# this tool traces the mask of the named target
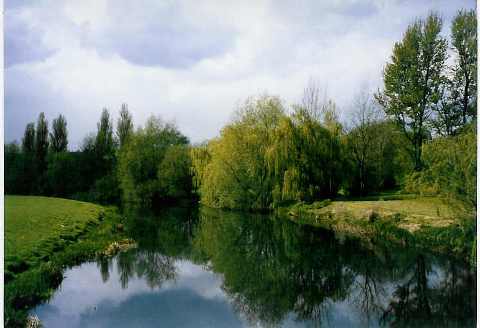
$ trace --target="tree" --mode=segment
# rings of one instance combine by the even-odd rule
[[[325,111],[325,126],[307,109],[297,105],[292,115],[287,115],[281,100],[277,97],[265,96],[249,98],[238,111],[233,121],[222,129],[220,137],[209,142],[206,148],[197,148],[193,153],[193,163],[195,174],[195,185],[200,195],[202,202],[212,207],[258,210],[274,209],[283,202],[298,201],[311,201],[316,199],[335,196],[343,179],[343,147],[340,141],[341,127],[332,112]]]
[[[27,154],[33,154],[35,150],[35,128],[34,123],[28,123],[25,129],[24,136],[22,140],[22,152],[23,152]]]
[[[202,202],[212,207],[247,209],[267,209],[272,203],[272,190],[276,184],[273,165],[267,166],[269,153],[273,152],[271,148],[276,138],[276,131],[285,115],[285,110],[279,98],[265,95],[263,96],[249,98],[237,112],[232,122],[223,128],[220,137],[209,142],[208,149],[211,158],[205,168],[196,165],[196,177],[202,177],[199,191]]]
[[[407,28],[402,41],[396,43],[394,47],[391,62],[387,64],[384,70],[384,92],[378,92],[375,97],[384,109],[387,115],[393,118],[402,129],[413,147],[412,156],[414,160],[416,170],[420,170],[422,166],[422,147],[426,133],[426,123],[431,113],[432,107],[439,101],[439,90],[442,80],[442,72],[444,68],[446,58],[447,42],[440,34],[442,26],[442,19],[437,15],[432,13],[424,20],[417,20]]]
[[[310,79],[307,86],[304,90],[302,99],[301,103],[301,107],[308,112],[310,116],[318,120],[322,119],[321,118],[322,112],[322,99],[320,99],[320,90],[315,80]]]
[[[19,174],[13,180],[12,176],[15,171],[8,168],[6,169],[7,178],[11,179],[14,181],[15,187],[10,184],[9,183],[7,192],[11,192],[14,191],[20,193],[28,194],[33,191],[33,188],[36,175],[35,154],[35,127],[34,123],[28,123],[25,129],[24,136],[22,140],[22,156],[16,164],[6,164],[13,168],[13,165],[17,165]],[[12,158],[6,157],[7,160]]]
[[[451,29],[451,33],[453,49],[456,55],[454,69],[454,79],[453,77],[455,91],[458,95],[459,103],[462,115],[462,121],[464,125],[467,123],[467,117],[476,117],[476,109],[477,67],[477,20],[475,10],[460,10],[455,17],[452,23]]]
[[[168,147],[158,168],[158,175],[159,185],[162,195],[167,199],[174,199],[185,198],[192,193],[192,174],[191,170],[192,162],[190,156],[188,147],[184,145],[176,145]]]
[[[52,194],[59,197],[67,197],[71,196],[76,192],[81,191],[80,186],[86,177],[79,175],[80,164],[78,160],[76,160],[74,153],[63,151],[53,152],[48,155],[48,168],[47,173],[49,190]]]
[[[328,98],[326,88],[321,88],[316,80],[310,79],[307,86],[304,90],[300,106],[304,110],[314,119],[318,121],[321,121],[325,119],[325,116],[330,109],[335,106],[334,102]]]
[[[22,194],[25,190],[24,186],[25,178],[24,165],[23,167],[25,154],[21,154],[20,147],[16,141],[10,143],[5,145],[4,151],[5,169],[5,176],[4,174],[5,182],[4,189],[6,194]]]
[[[138,204],[149,206],[160,200],[167,198],[165,185],[160,181],[159,166],[162,167],[161,172],[168,166],[170,167],[174,164],[165,162],[163,168],[161,165],[169,148],[178,145],[187,145],[189,141],[186,137],[179,132],[175,125],[163,122],[158,118],[152,116],[147,121],[145,126],[132,134],[130,141],[120,150],[118,164],[118,179],[120,182],[120,188],[122,192],[122,198],[125,203]],[[183,167],[184,163],[178,163]],[[172,153],[170,158],[174,157]]]
[[[60,114],[57,118],[53,119],[52,126],[53,133],[50,133],[50,146],[52,151],[56,153],[63,152],[67,151],[68,140],[67,123],[64,116]]]
[[[43,111],[39,116],[37,121],[37,125],[35,139],[35,147],[36,161],[38,172],[41,176],[45,172],[47,165],[47,155],[49,146],[49,142],[48,137],[49,136],[48,129],[48,122],[45,118]]]
[[[119,143],[119,147],[121,148],[129,138],[133,131],[133,122],[132,117],[128,110],[128,105],[123,103],[120,112],[120,117],[117,122],[117,130],[116,132]]]
[[[329,195],[332,197],[336,195],[341,180],[338,178],[339,170],[342,166],[343,161],[342,154],[342,144],[341,140],[343,132],[343,128],[339,121],[336,105],[334,101],[329,99],[323,106],[323,118],[322,122],[326,129],[330,132],[331,136],[329,140],[329,158],[327,165],[329,184]]]
[[[352,124],[352,128],[348,135],[347,141],[350,152],[350,156],[353,161],[355,169],[353,183],[353,190],[364,196],[371,188],[372,181],[370,181],[370,172],[372,168],[380,159],[378,152],[380,150],[378,146],[378,139],[379,133],[374,127],[379,121],[379,114],[367,93],[362,93],[357,98],[354,105],[356,108],[353,113]]]
[[[477,161],[476,156],[477,136],[475,125],[469,123],[461,134],[451,137],[443,137],[437,138],[427,144],[425,148],[425,169],[421,172],[415,172],[407,179],[406,189],[409,191],[422,194],[439,194],[445,197],[462,201],[469,209],[476,208]]]
[[[453,81],[446,76],[439,88],[439,101],[434,105],[433,109],[436,115],[430,119],[430,123],[438,135],[448,136],[452,136],[456,134],[458,129],[462,126],[462,113],[459,109],[459,95],[453,84]]]
[[[100,177],[108,173],[111,169],[113,165],[114,161],[115,146],[113,136],[113,129],[112,124],[108,110],[105,107],[102,112],[100,120],[97,124],[97,134],[95,140],[95,152],[98,171],[98,176]]]

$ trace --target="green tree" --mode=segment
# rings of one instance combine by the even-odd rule
[[[25,172],[23,167],[25,154],[22,154],[20,147],[16,141],[5,145],[4,154],[5,152],[5,194],[21,194],[25,192]]]
[[[211,155],[208,148],[208,143],[204,141],[204,143],[190,147],[190,156],[192,164],[192,192],[196,194],[196,195],[200,195],[201,184],[205,179],[206,174],[208,173],[206,169],[208,165],[211,160]]]
[[[427,144],[425,148],[425,169],[421,172],[416,172],[409,177],[406,188],[410,191],[419,193],[430,194],[437,194],[462,201],[469,208],[476,208],[476,172],[477,168],[476,153],[476,146],[477,138],[475,126],[469,124],[463,133],[453,137],[445,137],[437,138]]]
[[[302,107],[297,107],[291,116],[284,118],[276,131],[276,138],[271,148],[272,151],[267,154],[269,168],[273,168],[273,174],[275,185],[272,192],[275,203],[292,200],[301,201],[310,201],[320,198],[335,197],[342,180],[341,156],[342,152],[340,144],[333,133],[319,122],[308,110]]]
[[[455,91],[458,95],[459,105],[461,109],[462,121],[465,126],[468,117],[476,117],[477,87],[477,23],[476,10],[460,10],[455,17],[452,23],[451,30],[451,34],[453,49],[456,55],[455,59],[453,83],[454,82]]]
[[[352,119],[352,127],[347,136],[347,142],[350,156],[355,168],[353,174],[352,192],[364,195],[373,189],[376,184],[372,175],[372,171],[375,166],[380,160],[381,149],[379,149],[379,141],[380,134],[376,125],[380,120],[380,116],[367,94],[363,93],[358,96],[354,103],[355,108]]]
[[[48,168],[47,173],[49,189],[53,195],[61,197],[67,197],[71,196],[76,192],[80,192],[80,185],[85,177],[80,175],[79,166],[80,163],[76,159],[74,153],[63,151],[59,152],[53,152],[48,155]]]
[[[45,118],[43,111],[39,116],[37,122],[36,132],[35,139],[35,148],[36,162],[39,175],[41,175],[45,172],[47,165],[47,157],[49,145],[49,141],[48,139],[49,135],[48,130],[48,122]]]
[[[30,154],[33,154],[35,150],[35,128],[34,123],[28,123],[25,129],[24,136],[22,140],[22,152]]]
[[[443,81],[439,88],[439,101],[433,106],[433,110],[436,115],[430,118],[430,123],[438,135],[448,136],[452,136],[456,134],[458,129],[464,125],[462,121],[462,113],[459,109],[459,95],[458,90],[455,89],[453,81],[447,77],[444,77]]]
[[[67,124],[66,120],[64,116],[60,114],[57,118],[53,119],[52,126],[53,133],[50,133],[50,146],[52,151],[57,153],[58,152],[63,152],[67,151],[68,141],[68,137]]]
[[[22,140],[22,155],[20,160],[16,163],[19,167],[19,174],[15,183],[18,188],[13,188],[13,190],[17,191],[21,194],[28,194],[32,192],[35,184],[36,173],[35,156],[35,127],[34,123],[28,123],[25,129],[24,136]],[[11,178],[14,171],[7,168],[7,172]],[[8,189],[12,190],[12,189],[12,187]]]
[[[164,159],[168,149],[177,145],[188,145],[188,139],[178,131],[175,125],[163,122],[158,118],[152,116],[146,122],[145,127],[141,128],[132,135],[130,141],[120,150],[118,168],[118,178],[120,182],[120,188],[122,192],[122,198],[125,203],[139,204],[149,206],[166,197],[164,186],[159,179],[159,167]]]
[[[285,111],[281,102],[277,97],[262,96],[255,98],[249,98],[245,103],[236,113],[233,121],[222,129],[220,138],[211,140],[208,145],[208,149],[211,159],[201,171],[197,170],[200,166],[196,166],[196,177],[203,176],[200,188],[201,201],[213,207],[253,209],[264,209],[269,207],[272,202],[272,190],[275,183],[274,177],[267,164],[267,154],[272,151],[271,147],[276,137],[275,130],[285,116]]]
[[[342,149],[344,145],[342,144],[343,128],[338,118],[337,108],[335,102],[332,100],[328,100],[323,107],[323,123],[325,127],[331,134],[328,145],[328,151],[329,157],[327,165],[328,178],[329,182],[328,188],[330,197],[335,196],[339,187],[341,178],[339,176],[342,169],[343,157],[343,153]]]
[[[133,121],[132,116],[128,110],[128,105],[123,103],[120,112],[120,116],[117,122],[117,128],[116,133],[118,140],[120,149],[123,145],[124,145],[130,136],[133,132]]]
[[[192,173],[191,168],[192,164],[188,147],[184,145],[176,145],[168,147],[158,168],[158,172],[159,188],[166,199],[174,199],[185,198],[192,194]]]
[[[99,178],[100,177],[108,173],[112,168],[114,161],[115,147],[113,135],[113,128],[109,112],[106,108],[104,108],[101,115],[100,120],[97,124],[97,132],[95,140],[95,144],[94,148],[95,150],[98,173]]]
[[[287,115],[280,98],[265,95],[249,99],[237,112],[233,121],[222,129],[220,137],[209,142],[207,147],[195,149],[193,153],[193,165],[195,173],[195,184],[198,189],[202,202],[212,207],[263,210],[275,207],[286,201],[309,201],[319,198],[335,196],[342,182],[343,158],[343,146],[341,142],[341,127],[333,114],[326,112],[325,126],[320,122],[311,110],[298,106],[292,115]]]
[[[412,154],[415,164],[415,169],[420,170],[422,166],[422,147],[426,134],[426,123],[431,114],[432,106],[439,101],[439,90],[442,80],[442,75],[447,55],[447,42],[440,34],[442,26],[442,20],[437,14],[431,14],[424,20],[417,20],[407,28],[402,40],[396,43],[394,47],[391,62],[387,64],[384,70],[384,91],[376,93],[376,98],[383,107],[387,115],[393,118],[402,129],[414,148]]]

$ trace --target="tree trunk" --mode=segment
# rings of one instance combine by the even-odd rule
[[[415,144],[415,170],[417,171],[421,171],[422,169],[422,163],[421,159],[422,151],[423,137],[420,135],[416,137]]]

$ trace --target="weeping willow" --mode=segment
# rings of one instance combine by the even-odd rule
[[[214,207],[259,210],[273,208],[286,201],[311,200],[333,196],[337,193],[341,180],[339,174],[341,170],[341,146],[338,134],[333,133],[302,109],[296,109],[293,114],[288,115],[281,101],[277,97],[263,96],[249,99],[237,112],[233,121],[222,129],[220,137],[211,141],[205,146],[198,147],[192,151],[192,160],[196,186],[202,203]]]

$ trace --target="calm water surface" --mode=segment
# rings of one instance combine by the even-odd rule
[[[323,327],[431,326],[436,327],[475,327],[475,274],[464,265],[451,259],[419,253],[414,250],[399,249],[376,242],[363,242],[337,235],[328,230],[299,225],[284,219],[258,215],[201,209],[169,209],[156,216],[142,215],[132,216],[128,226],[133,238],[138,241],[139,247],[120,254],[110,260],[85,263],[66,271],[64,281],[48,303],[39,306],[33,310],[46,327]]]

